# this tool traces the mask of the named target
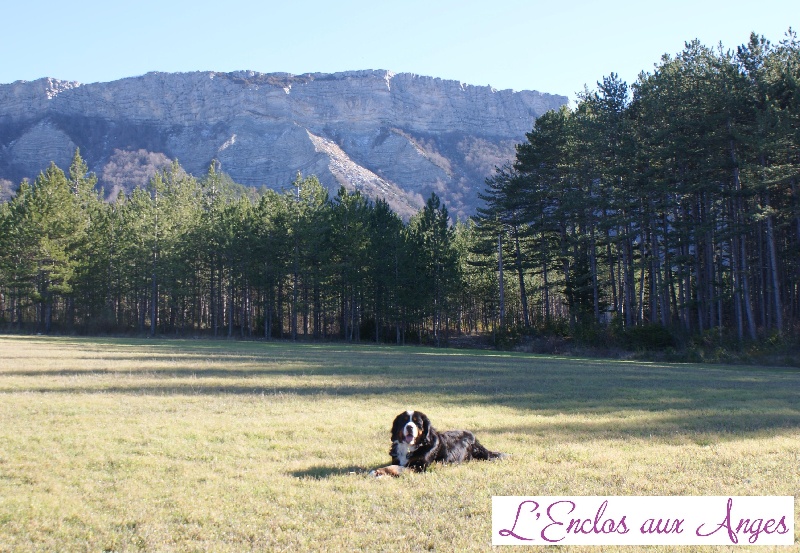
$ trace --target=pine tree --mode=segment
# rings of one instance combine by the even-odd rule
[[[422,210],[410,220],[409,228],[414,240],[420,249],[423,281],[420,290],[425,312],[433,316],[431,324],[434,344],[438,346],[442,344],[442,323],[448,314],[450,296],[459,279],[456,253],[453,246],[454,231],[450,224],[447,209],[435,193],[430,196]]]

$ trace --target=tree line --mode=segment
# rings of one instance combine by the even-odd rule
[[[642,73],[630,89],[614,73],[600,82],[596,91],[583,91],[575,108],[549,112],[538,118],[525,143],[518,145],[515,163],[499,169],[489,181],[477,220],[487,251],[495,249],[515,276],[517,307],[509,316],[519,325],[542,325],[554,319],[567,320],[572,330],[610,322],[626,329],[650,324],[690,333],[729,332],[742,339],[796,328],[800,314],[800,46],[792,29],[778,45],[753,34],[748,43],[732,51],[708,48],[695,41],[674,57],[665,55],[652,73]]]
[[[315,177],[297,177],[288,190],[255,192],[235,184],[213,164],[200,180],[184,172],[178,163],[155,174],[147,186],[119,196],[115,202],[105,202],[78,150],[67,173],[52,163],[33,183],[23,182],[14,196],[0,207],[0,323],[9,329],[43,332],[127,332],[156,334],[294,338],[337,338],[351,341],[438,342],[451,331],[477,329],[481,312],[466,313],[460,310],[467,280],[459,273],[460,256],[468,256],[466,241],[467,227],[452,225],[446,208],[434,194],[419,213],[405,224],[383,201],[372,202],[359,193],[341,189],[333,199]]]

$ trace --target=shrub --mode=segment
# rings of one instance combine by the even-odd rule
[[[656,324],[646,324],[648,325],[635,326],[625,330],[622,337],[626,347],[637,350],[663,350],[667,348],[673,348],[677,346],[677,340],[671,331],[666,327]]]

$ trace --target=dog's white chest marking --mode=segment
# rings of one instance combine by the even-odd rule
[[[406,466],[410,455],[417,448],[410,445],[405,442],[398,442],[396,448],[396,452],[398,460],[400,466]]]

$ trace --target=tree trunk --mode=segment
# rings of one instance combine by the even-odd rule
[[[544,322],[547,327],[550,322],[551,310],[551,306],[549,290],[548,260],[547,253],[543,257],[542,267],[543,277],[543,291],[544,313]]]
[[[210,261],[210,296],[211,318],[211,324],[213,331],[213,336],[216,337],[218,333],[217,301],[216,300],[216,286],[215,261],[213,254]]]
[[[761,320],[761,327],[766,329],[771,327],[771,310],[768,308],[769,298],[766,271],[764,256],[763,223],[759,221],[757,234],[758,248],[758,271],[757,269],[758,278],[756,290],[761,292],[757,294],[759,313]]]
[[[630,234],[630,228],[626,228],[623,240],[623,255],[622,266],[623,276],[623,309],[625,317],[625,323],[627,328],[633,327],[635,321],[634,317],[636,307],[633,260],[632,255],[632,246]]]
[[[530,328],[530,321],[528,307],[528,300],[524,277],[524,272],[522,262],[522,258],[519,239],[518,229],[517,225],[514,225],[513,229],[515,241],[516,259],[516,266],[518,274],[521,301],[523,313],[523,320],[525,328]]]
[[[781,301],[780,292],[779,272],[777,262],[776,248],[772,214],[770,212],[770,195],[768,190],[765,194],[765,204],[768,214],[766,218],[767,234],[767,241],[770,271],[772,294],[772,299],[775,315],[775,324],[776,328],[779,333],[783,333],[783,309]]]
[[[741,299],[744,312],[747,321],[748,331],[751,340],[756,340],[756,328],[753,313],[749,288],[749,272],[747,260],[746,245],[746,235],[739,230],[740,234],[734,236],[733,253],[732,257],[739,260],[738,266],[740,271],[739,276],[739,283],[741,290]],[[741,186],[740,173],[735,153],[735,145],[732,139],[730,145],[730,150],[733,166],[734,189],[737,195],[734,205],[734,222],[739,224],[737,226],[742,224],[740,218],[744,211],[745,206],[739,193],[741,192]]]
[[[741,292],[741,276],[739,268],[738,257],[737,238],[734,236],[731,240],[731,254],[730,259],[731,263],[734,307],[734,315],[736,323],[737,335],[739,341],[743,341],[744,334],[743,314]]]
[[[574,295],[571,280],[571,273],[570,269],[569,254],[567,250],[567,229],[562,223],[560,231],[560,242],[562,266],[564,277],[565,288],[567,292],[568,313],[570,330],[574,335],[576,323],[575,316]]]
[[[590,254],[590,269],[592,284],[593,302],[594,320],[595,324],[600,322],[599,289],[596,256],[596,250],[595,225],[592,220],[591,227]]]
[[[748,330],[751,340],[756,340],[756,326],[751,301],[749,281],[749,272],[746,249],[746,239],[743,234],[740,239],[740,255],[742,280],[742,289],[743,303],[745,310],[746,319],[748,324]]]
[[[611,290],[612,294],[612,301],[613,311],[618,315],[620,311],[620,307],[618,301],[617,281],[615,277],[615,265],[610,236],[610,231],[606,229],[607,253],[609,272]]]
[[[498,264],[499,286],[499,303],[500,327],[504,326],[505,322],[505,302],[504,279],[503,254],[502,249],[502,231],[498,236]]]
[[[157,254],[157,250],[154,250],[153,255],[152,287],[151,292],[151,316],[150,335],[151,337],[155,336],[157,322],[158,300],[158,286],[157,263],[158,256]]]

